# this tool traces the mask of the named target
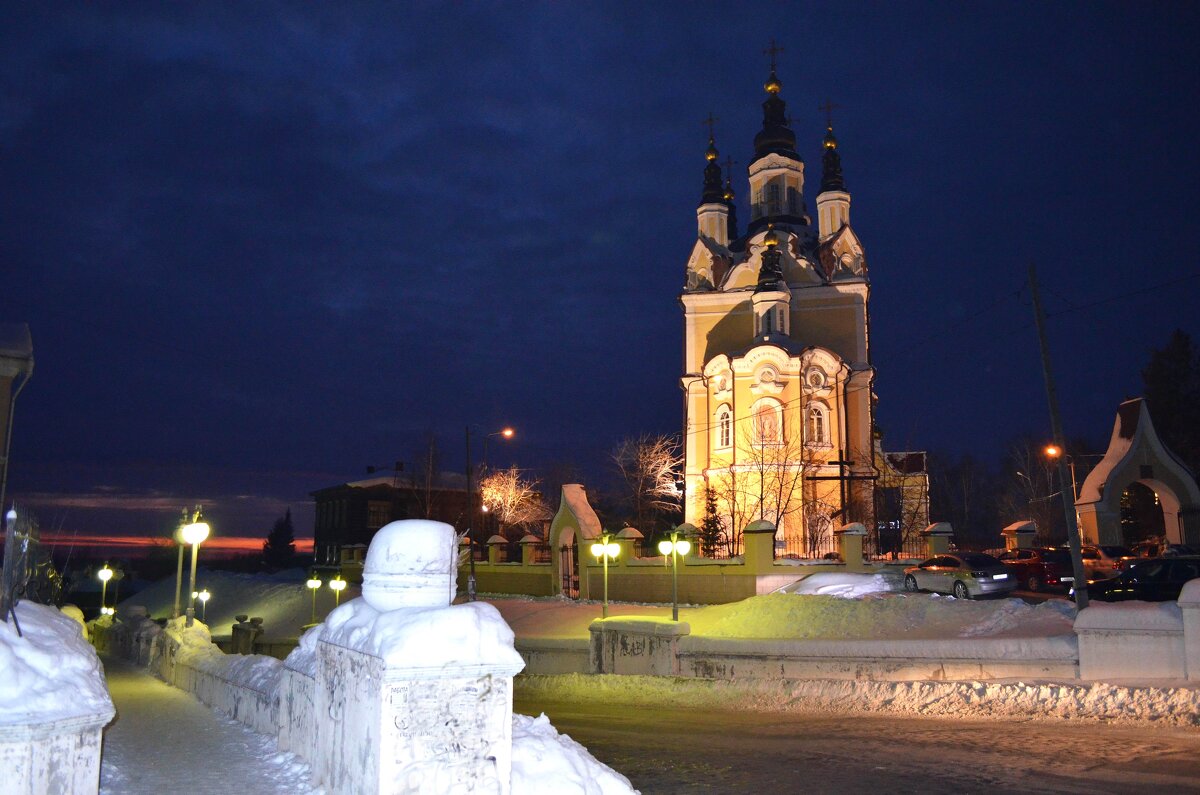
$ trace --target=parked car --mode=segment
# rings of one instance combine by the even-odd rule
[[[1067,588],[1074,583],[1074,579],[1069,551],[1065,549],[1053,548],[1010,549],[998,555],[997,559],[1007,567],[1021,588],[1034,592],[1048,588]]]
[[[1089,579],[1102,579],[1112,577],[1119,573],[1122,569],[1125,561],[1134,559],[1132,554],[1127,547],[1115,545],[1089,545],[1082,547],[1081,552],[1083,563]]]
[[[1001,594],[1013,591],[1017,586],[1016,579],[1003,563],[991,555],[971,552],[958,552],[936,556],[916,566],[905,569],[905,589],[911,591],[926,590],[951,594],[958,598],[977,598],[984,595]]]
[[[1133,556],[1140,558],[1165,557],[1183,555],[1200,555],[1200,551],[1188,545],[1167,542],[1164,538],[1158,538],[1142,541],[1132,546],[1130,551]]]
[[[1184,584],[1190,580],[1200,578],[1200,555],[1192,556],[1163,557],[1134,561],[1128,564],[1127,568],[1111,578],[1089,583],[1088,590],[1089,598],[1101,601],[1121,601],[1130,600],[1153,601],[1172,601],[1177,599]]]

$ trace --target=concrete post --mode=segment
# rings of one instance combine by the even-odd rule
[[[946,522],[939,522],[930,525],[921,533],[926,545],[926,557],[932,557],[949,552],[949,548],[953,535],[953,530],[951,524]]]
[[[501,562],[500,557],[502,549],[506,546],[508,542],[506,538],[498,534],[492,536],[487,540],[488,554],[488,561],[489,565],[495,565]]]
[[[528,567],[534,563],[535,555],[535,547],[541,543],[541,539],[531,534],[528,534],[519,541],[521,552],[521,564]]]
[[[764,520],[758,520],[748,525],[743,532],[744,558],[744,563],[751,572],[759,573],[770,570],[774,563],[774,541],[776,529],[772,523]]]
[[[863,552],[864,539],[867,531],[861,523],[851,523],[836,531],[840,555],[848,571],[861,571],[865,569],[865,562]]]
[[[1023,549],[1031,549],[1036,543],[1036,526],[1033,521],[1023,520],[1010,524],[1001,530],[1005,543],[1006,550]]]
[[[640,544],[644,538],[643,534],[635,528],[631,527],[626,527],[617,533],[615,537],[620,548],[620,552],[616,564],[622,566],[627,565],[628,561],[633,560],[636,556]]]

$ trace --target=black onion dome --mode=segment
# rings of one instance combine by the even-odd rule
[[[837,149],[837,142],[831,126],[829,127],[823,141],[822,170],[821,191],[846,191],[839,151]]]
[[[723,203],[725,199],[725,192],[722,183],[722,169],[716,161],[719,153],[715,147],[713,138],[710,137],[708,149],[705,154],[707,164],[704,171],[704,185],[700,204],[717,203]]]

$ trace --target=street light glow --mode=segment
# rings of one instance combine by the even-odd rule
[[[1044,447],[1044,452],[1047,457],[1056,458],[1062,454],[1062,450],[1057,445],[1051,444]]]
[[[341,591],[345,589],[347,585],[346,581],[344,581],[339,577],[334,579],[329,582],[329,586],[332,590],[337,591]]]
[[[210,526],[205,522],[201,521],[191,523],[183,526],[180,531],[181,536],[185,543],[191,545],[196,545],[201,543],[207,539],[210,533]]]
[[[112,578],[114,573],[106,564],[102,569],[97,572],[97,576],[102,582],[106,583]]]
[[[306,581],[306,586],[310,589],[317,589],[321,587],[323,583],[320,579],[311,578]]]
[[[511,439],[515,434],[515,430],[510,427],[505,427],[501,432],[502,436],[507,439]]]
[[[211,597],[211,593],[206,589],[201,591],[197,594],[197,598],[202,602],[207,602]]]

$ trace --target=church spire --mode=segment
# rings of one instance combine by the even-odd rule
[[[838,106],[827,100],[819,109],[826,111],[827,121],[827,131],[823,141],[822,172],[821,191],[846,191],[840,158],[840,154],[837,150],[838,144],[833,131],[832,110]]]
[[[715,146],[713,130],[716,120],[711,113],[703,123],[709,127],[708,147],[705,153],[706,162],[702,195],[697,211],[699,234],[712,240],[723,246],[728,244],[730,238],[728,233],[729,227],[728,219],[729,209],[725,199],[725,190],[722,184],[722,170],[717,160],[719,153]]]
[[[704,172],[704,185],[700,204],[721,203],[724,199],[724,192],[721,182],[721,167],[716,161],[720,154],[715,146],[714,137],[714,126],[717,120],[711,113],[702,123],[709,127],[708,147],[705,153],[706,165]]]
[[[795,150],[796,137],[790,128],[786,113],[786,105],[779,95],[782,85],[776,73],[776,55],[784,50],[777,46],[772,38],[771,46],[763,52],[770,55],[771,61],[770,75],[763,86],[769,97],[762,104],[764,117],[762,130],[754,137],[755,159],[761,158],[772,153],[781,154],[793,159],[802,160]]]
[[[735,194],[733,190],[731,178],[732,174],[732,169],[735,164],[731,158],[727,157],[725,163],[725,181],[723,197],[724,203],[728,209],[728,240],[734,240],[738,237],[737,226]]]

